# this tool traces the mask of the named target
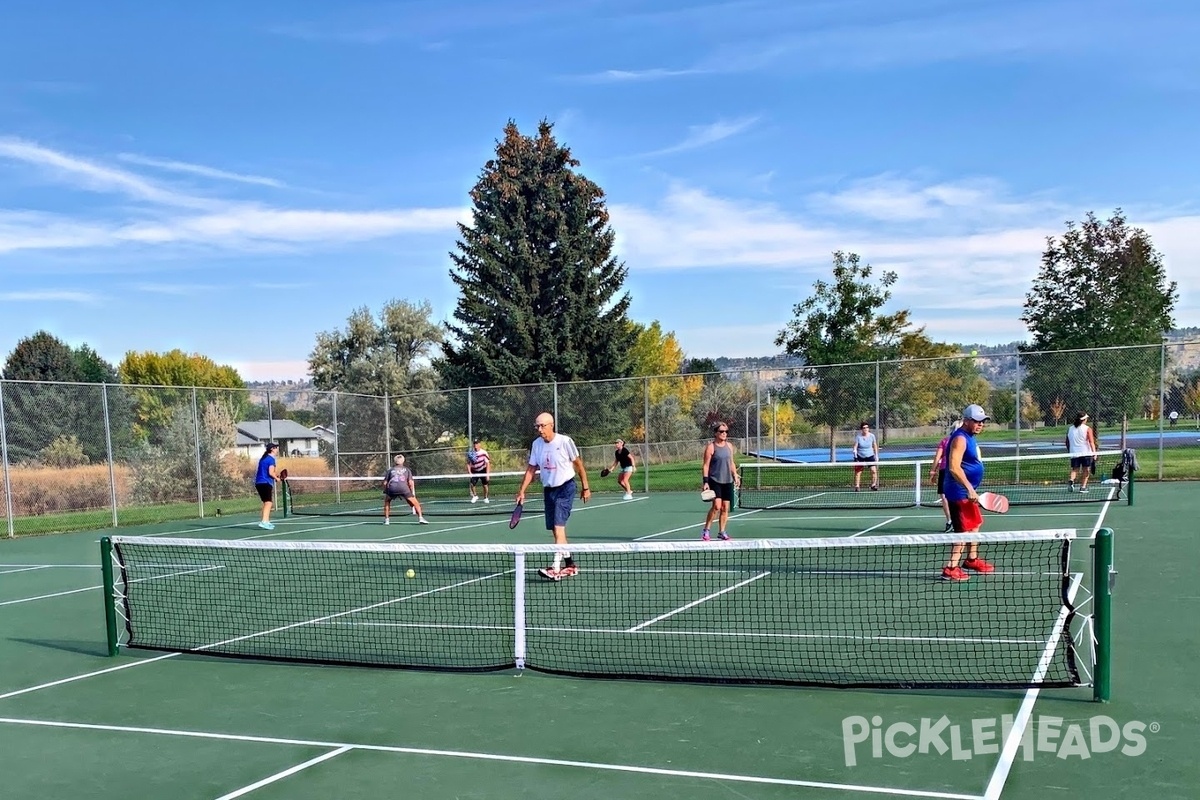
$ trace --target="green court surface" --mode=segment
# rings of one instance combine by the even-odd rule
[[[1200,603],[1195,577],[1200,558],[1200,529],[1195,520],[1196,484],[1139,484],[1134,506],[1103,503],[1022,507],[987,520],[986,531],[1075,528],[1083,539],[1072,546],[1072,569],[1087,570],[1092,532],[1103,525],[1116,531],[1112,703],[1094,704],[1090,688],[989,690],[844,689],[571,678],[530,671],[450,672],[283,663],[135,650],[107,657],[98,539],[114,533],[180,538],[456,543],[543,543],[547,537],[533,514],[511,532],[504,518],[439,518],[425,527],[400,514],[386,527],[377,518],[289,517],[269,533],[238,517],[0,541],[0,748],[5,798],[429,798],[859,798],[1195,798],[1200,772],[1192,751],[1200,736],[1200,698],[1194,689]],[[570,532],[576,543],[698,539],[704,507],[691,493],[640,495],[632,502],[607,493],[576,509]],[[737,538],[833,537],[941,532],[941,512],[928,509],[780,512],[735,510],[729,531]],[[571,623],[601,632],[679,608],[726,583],[696,581],[646,592],[642,578],[623,578],[613,591],[611,612]],[[965,604],[941,619],[946,630],[967,629],[971,609],[994,607],[983,575],[959,586]],[[800,583],[783,583],[727,612],[744,620],[758,607],[793,602]],[[929,733],[924,750],[898,755],[881,742],[906,724]],[[486,623],[492,610],[468,593],[456,613],[465,622]],[[699,665],[755,655],[699,645],[692,650]],[[805,605],[839,604],[835,582],[825,591],[815,582]],[[560,584],[537,584],[532,590],[584,591],[586,573]],[[431,568],[418,570],[416,581],[452,581]],[[839,669],[861,667],[849,650]],[[682,630],[683,614],[664,621]],[[228,601],[250,607],[249,594]],[[346,572],[345,584],[363,584]]]

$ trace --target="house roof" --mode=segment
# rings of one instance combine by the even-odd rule
[[[260,420],[238,422],[236,427],[239,434],[243,435],[252,440],[249,444],[253,444],[270,440],[315,439],[316,435],[314,431],[291,420],[280,419],[272,421]]]

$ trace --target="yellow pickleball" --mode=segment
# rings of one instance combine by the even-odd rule
[[[406,573],[406,577],[411,579],[415,577],[416,574],[414,569],[409,569]]]

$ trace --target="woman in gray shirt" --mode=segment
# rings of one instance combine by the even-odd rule
[[[705,448],[702,467],[703,479],[702,490],[712,490],[716,495],[707,513],[701,539],[705,541],[711,540],[711,526],[714,519],[719,517],[719,529],[718,538],[722,540],[730,540],[727,529],[729,511],[733,503],[735,487],[740,486],[740,476],[737,470],[734,447],[728,440],[729,427],[727,423],[718,423],[714,429],[714,438]]]

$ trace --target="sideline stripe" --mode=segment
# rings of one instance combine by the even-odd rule
[[[570,767],[606,771],[690,778],[700,778],[721,781],[825,789],[896,796],[928,798],[939,800],[983,800],[979,795],[814,781],[638,766],[598,762],[437,749],[322,741],[191,731],[0,717],[0,723],[9,724],[110,732],[137,733],[231,741],[304,746],[334,750],[344,748],[364,751],[434,756],[515,763]]]

